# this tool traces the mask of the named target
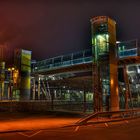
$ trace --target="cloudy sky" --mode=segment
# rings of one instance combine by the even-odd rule
[[[67,0],[0,0],[0,44],[8,43],[10,48],[21,48],[28,49],[33,51],[33,59],[42,59],[73,52],[89,48],[91,44],[91,40],[90,39],[91,35],[90,28],[90,18],[95,16],[104,15],[109,16],[114,19],[117,23],[117,40],[128,40],[138,38],[140,38],[140,1],[136,0],[131,1],[121,0]]]

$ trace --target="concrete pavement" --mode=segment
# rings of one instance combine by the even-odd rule
[[[139,138],[140,123],[140,119],[135,119],[127,122],[124,121],[120,122],[111,122],[106,125],[104,124],[100,124],[84,126],[73,127],[57,128],[50,129],[44,130],[40,130],[32,132],[23,132],[5,133],[0,133],[0,140],[42,140],[138,140]]]
[[[64,113],[54,114],[53,113],[47,114],[39,114],[41,113],[36,114],[18,113],[1,113],[0,116],[0,132],[16,131],[33,130],[48,129],[53,128],[57,128],[62,127],[66,125],[74,124],[76,122],[80,119],[80,116],[77,114],[70,113],[66,113],[62,112]]]

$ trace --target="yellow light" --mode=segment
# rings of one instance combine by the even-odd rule
[[[97,38],[101,41],[105,41],[105,39],[103,35],[98,35]]]
[[[112,78],[111,81],[111,87],[114,83],[114,80]]]
[[[13,82],[16,83],[18,82],[19,75],[19,71],[18,70],[14,70],[13,73]]]
[[[119,92],[118,91],[118,87],[116,87],[116,94],[117,96]]]
[[[8,71],[11,71],[11,68],[8,68]]]
[[[15,70],[14,66],[13,68],[12,66],[12,70]]]

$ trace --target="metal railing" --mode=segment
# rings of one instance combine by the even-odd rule
[[[86,117],[81,119],[77,122],[74,124],[79,125],[85,125],[93,123],[104,123],[116,121],[120,121],[124,120],[131,119],[135,118],[140,117],[140,109],[130,109],[132,110],[117,111],[101,112],[97,112],[87,116]]]
[[[123,58],[133,56],[138,56],[139,54],[138,41],[136,40],[133,40],[129,41],[121,42],[117,44],[118,48],[118,56],[119,58]]]
[[[79,51],[81,52],[73,53],[68,55],[64,55],[48,59],[40,61],[38,61],[34,67],[33,72],[38,72],[43,71],[47,69],[48,70],[56,69],[57,67],[57,69],[62,67],[66,67],[70,66],[75,65],[86,63],[88,63],[92,62],[92,54],[90,48],[89,50]]]
[[[119,52],[119,58],[122,58],[132,56],[137,56],[138,54],[138,48],[132,48],[134,49],[129,49],[122,51]]]

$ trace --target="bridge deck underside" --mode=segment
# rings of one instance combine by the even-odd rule
[[[46,70],[48,69],[46,69],[41,71],[35,72],[32,74],[39,74],[48,75],[60,73],[75,72],[81,72],[88,71],[92,71],[92,63],[85,63],[87,64],[84,63],[82,64],[69,66],[67,67],[63,67],[51,69]]]
[[[131,64],[135,64],[140,63],[140,56],[130,56],[132,57],[128,57],[120,59],[119,58],[118,64],[120,65],[124,64],[128,65]]]

